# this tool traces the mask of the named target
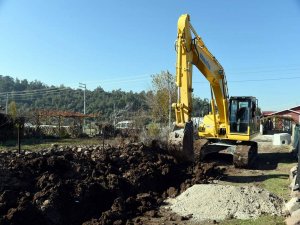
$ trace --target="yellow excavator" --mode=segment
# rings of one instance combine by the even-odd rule
[[[198,35],[190,22],[190,15],[184,14],[178,19],[178,32],[175,47],[177,53],[176,74],[177,98],[177,103],[171,104],[175,111],[176,121],[174,130],[169,134],[168,145],[169,150],[181,160],[192,161],[197,157],[204,159],[208,154],[215,153],[228,153],[233,155],[233,163],[235,167],[246,168],[252,165],[257,155],[257,143],[250,140],[257,135],[259,126],[256,114],[258,104],[256,98],[251,96],[229,97],[225,73],[223,68],[214,56],[209,51],[202,40]],[[192,109],[192,94],[193,90],[192,85],[192,73],[193,65],[202,73],[209,83],[211,88],[211,112],[203,118],[203,122],[198,128],[196,137],[195,138],[193,123],[191,119]]]

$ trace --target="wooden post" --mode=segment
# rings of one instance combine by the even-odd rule
[[[20,155],[21,151],[21,147],[20,134],[20,125],[21,127],[20,122],[19,120],[17,126],[18,127],[17,131],[17,135],[18,141],[17,139],[18,145],[18,152]]]
[[[58,116],[58,128],[59,136],[61,139],[61,116]]]
[[[102,130],[103,140],[103,153],[104,151],[104,140],[105,136],[104,138],[105,134],[105,130],[102,126]]]

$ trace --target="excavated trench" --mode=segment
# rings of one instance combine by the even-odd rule
[[[180,164],[164,150],[156,146],[149,147],[139,143],[131,143],[121,147],[106,146],[103,150],[100,146],[66,146],[62,147],[56,146],[36,152],[24,152],[20,154],[14,152],[4,151],[0,153],[0,224],[6,225],[10,224],[37,225],[43,224],[47,225],[86,224],[135,224],[132,219],[145,213],[156,216],[158,208],[168,196],[173,197],[182,192],[192,185],[198,183],[207,183],[221,172],[212,164],[201,164],[197,162],[193,164]]]

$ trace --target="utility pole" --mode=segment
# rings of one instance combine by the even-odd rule
[[[79,82],[79,87],[82,88],[83,88],[84,94],[84,114],[86,114],[86,84],[80,83]]]
[[[84,115],[86,114],[86,84],[82,83],[79,83],[79,88],[83,88],[84,94]],[[85,117],[84,117],[83,122],[83,130],[84,132],[85,121]]]

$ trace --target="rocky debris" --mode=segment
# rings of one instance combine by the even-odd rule
[[[199,223],[195,223],[191,220],[190,220],[192,217],[192,215],[182,216],[161,207],[159,210],[160,211],[156,211],[157,215],[154,217],[150,215],[149,216],[144,214],[144,215],[133,219],[134,224],[145,225],[158,225],[162,224],[167,225],[199,225]]]
[[[297,169],[297,165],[296,165],[290,169],[289,178],[291,182],[289,186],[289,187],[291,190],[291,199],[285,204],[284,209],[285,214],[290,216],[285,220],[286,224],[291,225],[293,225],[300,224],[300,192],[298,188],[296,188],[296,181]]]
[[[287,225],[299,225],[300,223],[300,209],[299,209],[295,211],[291,214],[292,215],[285,220],[285,221]]]
[[[102,150],[102,145],[96,146],[62,146],[54,145],[50,148],[35,152],[30,152],[19,154],[15,152],[4,151],[0,153],[0,224],[7,225],[21,224],[25,225],[43,224],[47,225],[76,224],[94,225],[99,224],[134,224],[133,218],[145,214],[153,217],[157,216],[157,208],[167,196],[174,196],[182,192],[192,185],[199,183],[207,183],[221,172],[211,164],[180,164],[162,148],[145,146],[141,143],[130,143],[124,146],[112,147],[107,145]]]
[[[289,176],[290,181],[292,181],[296,175],[297,173],[297,165],[294,166],[290,169]]]
[[[298,197],[294,197],[290,199],[285,205],[284,210],[285,214],[290,215],[288,214],[292,214],[295,211],[299,209],[300,209],[300,199]]]
[[[177,197],[166,201],[170,205],[166,206],[174,212],[182,216],[187,216],[192,217],[192,220],[196,222],[207,220],[220,220],[237,218],[235,219],[245,219],[256,218],[263,214],[282,215],[282,210],[283,200],[269,192],[263,189],[252,186],[229,186],[231,185],[198,184],[188,189]]]

